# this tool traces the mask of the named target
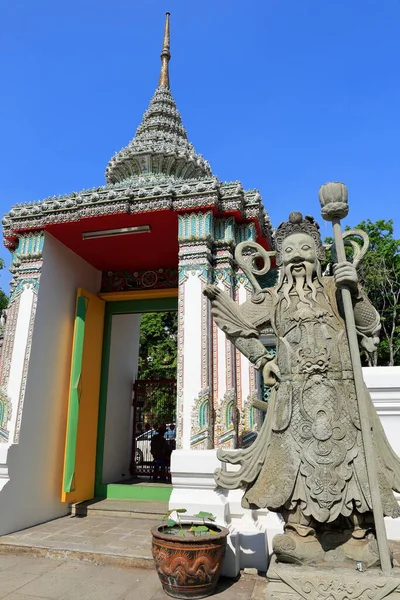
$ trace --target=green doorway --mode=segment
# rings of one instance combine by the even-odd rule
[[[95,481],[95,497],[122,499],[161,500],[169,500],[172,489],[168,484],[149,483],[144,480],[129,484],[129,472],[121,473],[121,477],[116,477],[110,482],[109,465],[112,461],[113,443],[113,436],[118,446],[118,418],[120,425],[124,419],[124,415],[119,410],[118,406],[119,398],[110,396],[110,386],[112,386],[112,378],[118,377],[118,372],[113,372],[118,366],[118,355],[115,350],[118,333],[124,338],[126,344],[130,345],[129,336],[138,336],[140,327],[136,327],[136,316],[140,324],[140,315],[150,313],[157,313],[176,312],[178,300],[174,290],[170,291],[175,294],[171,297],[142,298],[118,301],[114,300],[106,302],[100,391]],[[120,342],[120,354],[121,362],[130,360]],[[125,415],[124,427],[132,427],[132,423],[126,423],[127,419]],[[122,477],[126,477],[126,481],[121,481]],[[137,338],[137,348],[139,344],[139,338]],[[111,419],[115,421],[114,426]]]

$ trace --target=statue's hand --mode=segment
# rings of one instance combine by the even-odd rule
[[[211,300],[214,300],[221,292],[219,288],[214,284],[212,285],[207,285],[202,293]]]
[[[275,359],[269,361],[264,365],[263,370],[263,379],[266,386],[273,387],[280,378],[280,372],[277,364],[276,364]]]
[[[356,270],[354,266],[349,262],[346,261],[335,264],[333,267],[333,271],[336,284],[338,288],[345,286],[349,287],[352,293],[357,293],[358,289],[358,278]]]
[[[379,345],[380,340],[379,335],[375,335],[371,337],[363,336],[361,340],[361,346],[369,353],[371,353],[376,351]]]

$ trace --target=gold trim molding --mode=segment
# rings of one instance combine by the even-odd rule
[[[106,302],[117,301],[138,300],[160,298],[167,298],[178,297],[178,288],[169,288],[165,289],[145,290],[140,290],[117,292],[112,292],[100,293],[99,297]]]

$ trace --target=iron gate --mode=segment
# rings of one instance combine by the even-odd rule
[[[158,472],[159,468],[151,452],[151,443],[153,436],[157,434],[158,428],[162,425],[166,425],[166,430],[164,436],[168,445],[163,473],[167,476],[169,472],[169,460],[168,453],[170,454],[175,447],[176,429],[175,430],[177,390],[176,380],[137,380],[133,386],[133,442],[132,446],[131,475],[148,475],[161,476]]]

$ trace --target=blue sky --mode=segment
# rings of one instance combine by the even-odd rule
[[[319,217],[318,187],[327,180],[342,180],[349,188],[350,215],[346,221],[353,226],[362,219],[393,218],[400,238],[400,204],[397,183],[400,161],[400,78],[400,0],[221,0],[217,1],[159,0],[106,0],[17,0],[1,3],[0,65],[2,88],[0,99],[0,209],[2,214],[18,202],[38,200],[53,194],[68,193],[104,183],[104,171],[109,158],[132,138],[157,84],[165,10],[171,11],[171,88],[193,145],[210,163],[214,173],[223,181],[240,180],[246,188],[258,188],[275,227],[294,209]],[[10,274],[2,271],[0,284],[7,289]],[[322,224],[322,235],[330,234],[330,224]],[[0,253],[8,262],[8,253],[3,247]]]

